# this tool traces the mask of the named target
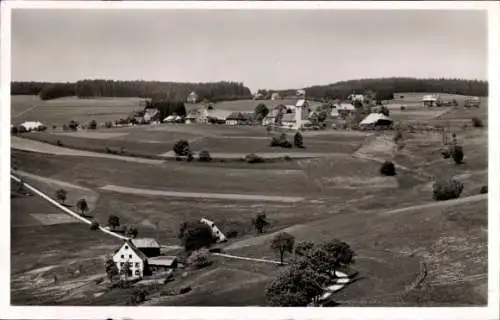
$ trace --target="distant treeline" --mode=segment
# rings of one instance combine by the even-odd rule
[[[252,97],[250,89],[239,82],[230,82],[224,81],[212,83],[185,83],[150,81],[124,81],[102,80],[84,80],[73,83],[11,82],[11,94],[16,95],[39,95],[41,99],[45,100],[58,98],[68,96],[76,96],[81,98],[104,97],[139,97],[173,101],[185,101],[188,95],[194,91],[201,100],[206,99],[215,102],[225,100],[230,100],[249,99]]]
[[[388,100],[392,99],[394,93],[403,92],[416,92],[445,93],[476,96],[488,96],[488,81],[456,79],[428,79],[406,78],[375,78],[373,79],[366,79],[343,81],[327,85],[304,88],[306,92],[306,96],[313,98],[321,98],[344,99],[349,95],[353,93],[361,94],[367,91],[372,91],[376,92],[378,98],[382,100]],[[278,92],[283,96],[295,95],[297,89],[290,89],[288,90],[278,90],[272,92]]]

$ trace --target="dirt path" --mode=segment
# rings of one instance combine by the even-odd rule
[[[135,188],[112,185],[107,185],[99,189],[103,190],[121,193],[140,195],[161,196],[166,197],[189,198],[219,199],[230,200],[255,201],[261,201],[280,202],[293,203],[306,200],[301,197],[272,196],[260,195],[238,194],[203,193],[187,192],[180,192],[156,190]]]
[[[63,147],[55,146],[49,144],[27,139],[16,137],[11,137],[11,148],[21,150],[40,153],[57,155],[64,156],[73,156],[88,157],[103,158],[133,162],[147,164],[163,164],[166,162],[162,160],[157,160],[134,157],[120,156],[101,153],[86,151],[72,149]]]

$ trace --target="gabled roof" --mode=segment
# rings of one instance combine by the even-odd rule
[[[354,105],[350,103],[340,103],[340,105],[336,105],[336,109],[338,110],[353,111],[356,109]]]
[[[219,120],[226,120],[227,118],[233,111],[224,110],[220,110],[220,109],[218,110],[208,110],[207,115],[207,117],[215,118]]]
[[[135,247],[136,246],[138,248],[160,248],[160,246],[158,242],[153,238],[135,238],[131,240]]]
[[[438,99],[438,97],[434,95],[424,95],[422,99],[422,101],[437,101]]]
[[[129,248],[143,260],[147,260],[148,259],[146,255],[133,244],[132,241],[128,240],[126,240],[125,243],[114,251],[115,255],[125,244],[129,246]]]
[[[392,122],[392,119],[380,113],[371,113],[360,122],[360,125],[366,125],[375,124],[380,121],[388,121]]]
[[[234,112],[232,113],[226,117],[226,120],[246,120],[246,119],[243,115],[242,113],[238,112]]]
[[[173,265],[178,259],[176,256],[156,256],[158,257],[153,257],[148,259],[148,263],[149,265],[162,266],[166,266],[168,267]]]

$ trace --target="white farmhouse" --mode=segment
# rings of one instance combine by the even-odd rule
[[[130,265],[130,270],[128,276],[130,278],[144,277],[144,270],[147,265],[147,256],[141,251],[130,241],[126,241],[115,253],[113,256],[113,260],[118,268],[119,272],[120,272],[127,261]]]
[[[43,124],[39,121],[27,121],[23,123],[20,126],[24,127],[26,130],[27,131],[37,130],[39,128],[43,126]]]

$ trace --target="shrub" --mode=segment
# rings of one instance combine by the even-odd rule
[[[21,133],[26,133],[27,131],[27,129],[23,126],[19,126],[18,132]]]
[[[252,224],[255,228],[258,234],[259,233],[263,233],[263,229],[267,226],[269,225],[269,223],[266,219],[266,215],[265,212],[263,212],[259,214],[253,219],[251,220]]]
[[[483,127],[483,123],[482,122],[479,118],[475,117],[474,117],[471,119],[473,127],[480,128],[478,127]]]
[[[113,229],[120,226],[120,220],[118,216],[114,215],[110,215],[108,218],[108,225]]]
[[[138,231],[136,227],[134,226],[130,226],[126,228],[125,234],[126,236],[132,238],[136,238],[138,234]]]
[[[294,136],[294,143],[295,147],[299,148],[303,148],[303,138],[301,133],[300,132],[296,132],[296,134]]]
[[[480,192],[481,194],[485,194],[488,193],[488,187],[489,186],[485,185],[481,187]]]
[[[65,131],[69,131],[69,129],[68,125],[64,124],[63,123],[62,130]]]
[[[382,106],[380,110],[380,113],[388,117],[389,117],[390,113],[389,109],[385,106]]]
[[[76,131],[78,127],[79,124],[77,124],[79,123],[73,120],[72,119],[68,125],[69,129],[73,131]]]
[[[406,109],[405,106],[400,106],[400,110],[403,111]]]
[[[179,290],[179,294],[184,294],[190,292],[192,290],[191,286],[185,286],[187,287],[183,287]]]
[[[43,125],[39,126],[36,130],[40,132],[43,132],[47,130],[47,127]]]
[[[210,265],[212,263],[209,259],[209,251],[206,249],[199,249],[201,250],[194,251],[190,256],[188,259],[188,263],[192,266],[197,269],[200,269]]]
[[[208,162],[212,160],[209,152],[205,150],[201,150],[203,151],[200,151],[198,157],[200,162]]]
[[[216,237],[215,239],[212,233],[212,229],[207,225],[198,221],[193,222],[185,222],[180,225],[179,232],[179,238],[182,241],[185,251],[189,252],[197,250],[211,245],[216,242]]]
[[[79,211],[80,210],[82,216],[89,210],[88,203],[87,205],[86,199],[83,198],[77,201],[76,206],[77,207]]]
[[[283,133],[277,138],[275,137],[272,138],[271,143],[271,147],[275,147],[290,148],[292,147],[292,145],[289,140],[287,135]]]
[[[228,239],[229,238],[233,238],[237,237],[238,233],[238,231],[233,229],[231,230],[229,230],[226,235]]]
[[[463,150],[461,146],[458,146],[456,145],[451,148],[451,156],[456,164],[461,164],[463,160],[464,156]]]
[[[67,197],[67,191],[63,189],[58,189],[60,190],[57,190],[55,195],[57,200],[59,200],[63,205]]]
[[[193,161],[194,158],[192,152],[190,151],[188,151],[186,158],[187,161],[189,162]]]
[[[173,147],[173,151],[174,151],[176,155],[181,156],[187,156],[189,152],[189,145],[188,141],[184,140],[180,140],[176,142]]]
[[[95,120],[92,120],[88,125],[88,129],[93,130],[95,130],[97,128],[97,124]]]
[[[263,158],[252,153],[245,156],[245,161],[248,163],[260,163],[264,162]]]
[[[90,225],[90,229],[93,230],[98,230],[99,228],[99,223],[95,221],[92,221]]]
[[[445,148],[441,149],[441,154],[444,159],[448,159],[452,156],[451,155],[449,148]]]
[[[287,155],[282,158],[286,161],[292,161],[293,159],[289,156]]]
[[[113,123],[110,121],[106,121],[105,124],[105,128],[109,128],[108,129],[113,127]]]
[[[135,289],[132,293],[128,298],[126,304],[129,305],[136,305],[142,303],[147,300],[146,299],[148,294],[144,289]]]
[[[19,131],[17,127],[16,126],[12,126],[14,127],[11,127],[11,134],[15,135],[18,134]]]
[[[457,179],[452,178],[450,179],[440,180],[434,183],[433,188],[433,194],[432,198],[437,201],[441,201],[458,198],[460,195],[464,187],[463,183]]]
[[[382,165],[380,169],[380,173],[383,175],[388,176],[395,176],[396,174],[396,172],[395,167],[393,163],[389,161],[385,161]]]
[[[59,146],[63,146],[63,142],[62,144],[61,140],[57,140],[56,144]]]

